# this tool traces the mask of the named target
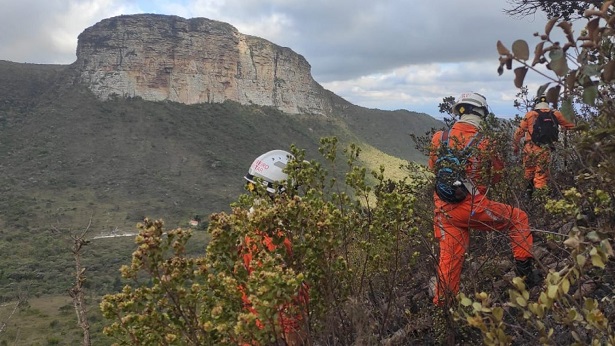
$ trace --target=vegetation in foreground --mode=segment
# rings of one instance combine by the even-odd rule
[[[431,236],[431,185],[429,174],[417,174],[421,167],[412,167],[407,180],[389,181],[379,169],[371,174],[356,163],[361,150],[349,146],[340,165],[335,140],[323,140],[322,153],[331,170],[324,170],[322,163],[297,161],[302,169],[290,172],[300,185],[300,201],[293,198],[262,205],[250,221],[245,210],[253,203],[247,195],[240,197],[231,212],[212,215],[208,233],[213,236],[206,253],[190,255],[184,251],[194,233],[180,229],[170,230],[163,236],[163,224],[149,220],[143,224],[137,253],[123,272],[127,284],[121,293],[106,296],[101,306],[109,321],[105,333],[118,344],[130,344],[139,339],[165,344],[220,344],[245,335],[267,342],[269,333],[244,328],[233,281],[233,247],[236,236],[260,227],[283,224],[296,231],[301,271],[293,276],[272,266],[262,287],[262,298],[272,302],[294,290],[303,278],[314,283],[314,304],[310,311],[310,340],[316,344],[546,344],[614,344],[615,336],[613,237],[613,145],[613,77],[611,20],[602,31],[599,18],[612,18],[612,5],[608,2],[605,7],[588,13],[588,23],[576,46],[570,22],[550,20],[536,50],[536,64],[549,62],[553,76],[543,87],[553,102],[559,102],[566,116],[575,117],[582,130],[568,136],[557,148],[558,155],[551,193],[526,202],[518,194],[522,179],[511,158],[505,186],[493,186],[495,197],[529,209],[536,233],[537,254],[546,276],[543,287],[529,292],[520,280],[513,277],[505,238],[498,234],[474,234],[465,269],[462,292],[456,305],[445,311],[432,308],[428,295],[434,260]],[[520,62],[515,81],[522,87],[524,73],[533,69],[526,43],[516,41],[510,51],[503,43],[498,46],[503,68]],[[562,47],[548,39],[552,28],[561,28],[572,41]],[[331,173],[346,167],[343,182]],[[570,58],[580,65],[572,71],[567,65]],[[273,297],[265,295],[275,287],[280,289]],[[179,305],[167,304],[173,298],[181,299]],[[295,149],[296,156],[302,159],[305,154]],[[502,138],[502,146],[511,143]],[[505,156],[509,148],[501,148]],[[496,133],[507,135],[500,128]]]
[[[553,76],[540,90],[569,117],[575,117],[581,131],[569,135],[557,148],[560,161],[549,192],[524,203],[536,228],[537,257],[546,277],[543,286],[529,292],[521,279],[511,275],[504,237],[498,233],[474,235],[458,305],[446,310],[434,309],[428,302],[429,281],[433,260],[429,211],[430,179],[429,174],[411,174],[403,181],[385,180],[382,170],[372,172],[376,184],[369,183],[366,170],[354,165],[360,152],[355,146],[345,150],[348,167],[344,182],[332,181],[319,163],[299,161],[302,169],[288,171],[300,186],[300,198],[278,198],[275,203],[259,206],[251,220],[246,211],[253,203],[249,196],[241,198],[230,213],[213,214],[209,229],[212,239],[204,256],[189,259],[180,251],[190,235],[176,229],[166,243],[157,235],[162,233],[156,222],[145,223],[142,246],[124,272],[125,278],[137,278],[139,274],[151,279],[148,283],[136,281],[118,294],[106,296],[101,306],[105,315],[115,321],[104,331],[122,345],[138,339],[173,344],[232,344],[234,340],[257,340],[264,345],[272,341],[273,330],[247,329],[242,309],[235,289],[238,283],[233,269],[238,260],[232,250],[237,237],[258,228],[283,226],[295,233],[298,244],[297,273],[271,267],[253,293],[255,297],[274,306],[295,291],[303,278],[314,285],[309,317],[311,344],[502,344],[506,345],[545,344],[615,344],[613,299],[615,285],[613,253],[613,162],[613,92],[612,83],[615,71],[612,53],[613,6],[609,1],[601,8],[585,12],[589,22],[578,38],[574,38],[571,23],[555,18],[549,21],[535,51],[534,63],[530,63],[527,42],[516,40],[510,52],[502,42],[498,43],[501,67],[512,69],[513,61],[522,64],[515,71],[515,83],[522,89],[524,76],[538,64],[548,63]],[[506,186],[492,186],[494,196],[517,204],[523,199],[515,192],[523,190],[513,182],[522,182],[519,170],[511,163]],[[177,305],[156,306],[156,316],[144,322],[144,311],[150,312],[155,301],[183,298],[181,306],[194,313],[187,317]],[[337,168],[335,141],[324,140],[321,151],[333,169]],[[556,22],[569,41],[563,46],[549,38]],[[492,123],[494,134],[506,137],[505,124]],[[502,138],[502,154],[507,155],[510,138]],[[571,71],[568,66],[569,58],[579,64],[579,68]],[[421,172],[420,168],[412,167],[409,172]],[[155,239],[157,247],[147,246]],[[301,161],[303,153],[294,151]]]

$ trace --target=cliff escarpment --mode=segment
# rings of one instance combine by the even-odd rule
[[[78,37],[77,60],[73,65],[77,69],[79,81],[85,84],[101,99],[107,99],[114,96],[129,97],[137,96],[150,101],[168,100],[186,104],[207,103],[219,103],[229,99],[240,103],[275,107],[285,112],[293,114],[330,114],[332,107],[324,89],[311,76],[311,67],[304,57],[285,47],[281,47],[261,38],[245,35],[229,24],[204,18],[186,19],[176,16],[141,14],[137,15],[125,15],[106,19],[83,31]]]

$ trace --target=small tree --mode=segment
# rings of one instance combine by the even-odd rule
[[[83,332],[83,338],[82,345],[87,346],[91,345],[90,332],[90,327],[87,315],[87,308],[84,288],[83,286],[86,279],[85,275],[86,269],[81,263],[83,247],[90,242],[84,239],[91,225],[91,219],[90,223],[83,232],[71,236],[73,243],[72,251],[75,262],[75,282],[72,288],[69,289],[69,294],[72,298],[77,318],[77,323]]]

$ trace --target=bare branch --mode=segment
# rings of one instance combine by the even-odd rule
[[[89,244],[89,241],[85,240],[85,236],[90,229],[92,222],[92,217],[90,217],[88,225],[81,234],[71,235],[73,246],[72,251],[74,255],[75,263],[75,282],[68,292],[73,300],[73,303],[77,317],[77,322],[83,331],[83,337],[82,346],[91,346],[90,327],[87,317],[87,309],[83,285],[86,280],[85,274],[86,268],[82,266],[81,259],[83,246]]]

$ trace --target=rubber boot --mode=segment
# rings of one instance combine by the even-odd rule
[[[516,264],[515,271],[517,276],[524,278],[525,285],[529,289],[536,286],[540,284],[542,280],[540,273],[534,269],[533,260],[532,258],[521,260],[515,260],[515,266]]]

